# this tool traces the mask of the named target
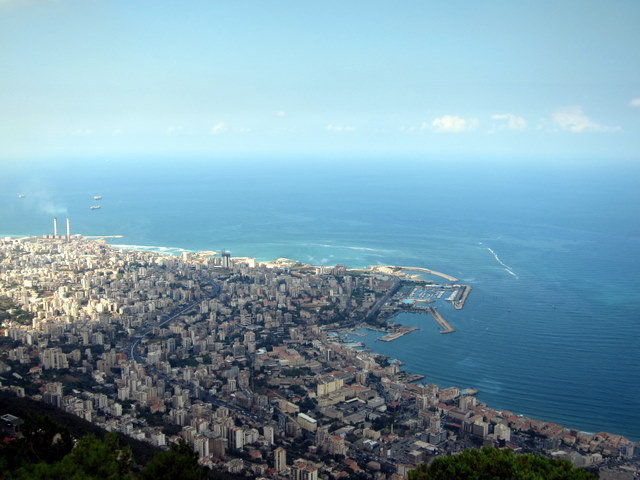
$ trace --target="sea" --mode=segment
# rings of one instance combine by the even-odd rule
[[[590,432],[608,431],[640,441],[640,162],[621,159],[585,158],[412,158],[266,157],[256,158],[129,158],[51,159],[5,162],[0,167],[0,237],[51,234],[54,215],[62,228],[69,217],[72,234],[123,236],[106,240],[115,245],[176,255],[184,251],[229,250],[232,255],[268,260],[284,257],[318,265],[342,264],[351,267],[385,264],[424,267],[455,276],[474,288],[463,310],[442,306],[440,310],[457,331],[442,336],[435,321],[428,315],[402,313],[394,321],[420,329],[392,342],[379,342],[379,332],[364,331],[359,339],[370,349],[404,362],[404,369],[424,375],[427,383],[478,389],[478,398],[492,407]]]

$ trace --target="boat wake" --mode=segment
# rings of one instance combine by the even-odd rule
[[[517,274],[513,271],[513,269],[502,261],[495,252],[491,248],[487,247],[487,249],[494,257],[497,262],[502,266],[503,266],[506,272],[511,275],[517,279],[519,278]]]

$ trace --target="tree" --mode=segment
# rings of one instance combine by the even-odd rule
[[[45,416],[38,417],[27,417],[21,428],[23,437],[12,441],[0,448],[0,463],[4,463],[6,469],[15,470],[24,464],[44,462],[52,463],[60,460],[72,450],[73,441],[68,429]]]
[[[458,455],[437,458],[430,465],[422,464],[416,470],[409,472],[409,480],[519,480],[523,479],[532,480],[593,480],[597,477],[584,470],[574,468],[567,460],[552,460],[531,454],[515,455],[510,450],[500,450],[493,448],[485,447],[480,450],[474,449],[469,449]]]
[[[170,450],[156,454],[146,467],[142,473],[143,480],[172,480],[178,478],[182,480],[201,480],[206,478],[208,474],[208,468],[198,465],[198,454],[191,449],[184,441],[180,441],[171,445]]]
[[[85,436],[75,444],[71,452],[59,461],[53,464],[41,463],[25,465],[7,478],[22,479],[63,480],[128,480],[134,478],[131,472],[133,462],[130,447],[120,448],[117,436],[113,433],[108,433],[102,441],[91,435]]]

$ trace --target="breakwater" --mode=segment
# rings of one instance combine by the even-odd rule
[[[460,310],[463,308],[466,301],[472,289],[472,287],[468,285],[462,285],[457,291],[455,296],[452,301],[452,303],[455,309]]]
[[[439,313],[435,307],[427,307],[426,310],[429,314],[431,314],[436,321],[443,329],[438,333],[446,334],[447,333],[451,333],[455,332],[455,328],[453,328],[449,322]]]
[[[401,266],[397,268],[399,268],[403,271],[415,271],[425,273],[443,278],[449,281],[453,282],[457,282],[459,279],[450,275],[440,272],[425,268],[421,267],[411,267]]]

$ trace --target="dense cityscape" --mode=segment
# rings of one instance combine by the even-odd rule
[[[367,478],[400,480],[422,463],[474,447],[491,446],[570,460],[573,465],[599,472],[601,479],[633,479],[640,466],[634,443],[618,434],[582,432],[565,426],[494,409],[478,400],[473,390],[417,383],[422,377],[403,370],[399,362],[363,349],[347,335],[361,327],[385,331],[389,341],[412,331],[390,321],[401,310],[430,312],[446,333],[454,331],[429,303],[415,299],[428,290],[444,292],[456,308],[461,308],[471,288],[451,281],[437,285],[398,268],[349,269],[343,266],[318,267],[283,258],[269,263],[212,252],[186,253],[179,257],[117,248],[70,233],[58,235],[57,226],[53,236],[0,239],[0,388],[16,395],[41,400],[101,426],[162,448],[183,440],[198,453],[202,466],[245,476],[315,480],[357,475]],[[4,422],[20,421],[5,415]]]

